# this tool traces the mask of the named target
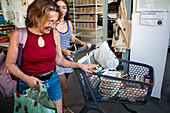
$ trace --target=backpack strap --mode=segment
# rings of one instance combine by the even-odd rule
[[[28,35],[27,30],[26,28],[18,28],[18,42],[17,40],[18,46],[18,55],[17,64],[19,68],[21,67],[22,57],[23,49],[25,45]]]
[[[28,36],[27,29],[28,28],[18,28],[18,42],[16,43],[20,44],[19,43],[23,44],[23,49],[25,45],[25,43],[26,41]]]

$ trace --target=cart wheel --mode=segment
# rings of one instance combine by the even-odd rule
[[[122,103],[123,107],[128,111],[132,113],[137,113],[137,111],[135,111],[129,108],[126,104]]]

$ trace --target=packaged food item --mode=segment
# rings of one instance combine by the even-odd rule
[[[129,75],[127,74],[123,75],[121,75],[121,78],[129,79]]]
[[[150,75],[145,75],[144,78],[144,82],[149,83],[151,83],[152,80]]]
[[[120,89],[125,89],[126,87],[126,86],[121,80],[120,82]]]
[[[99,86],[99,90],[100,94],[104,97],[101,99],[106,100],[109,98],[111,98],[115,96],[119,90],[120,86],[120,85],[122,82],[118,80],[116,80],[112,78],[101,76],[100,79],[101,81]],[[103,73],[103,75],[107,75],[107,76],[120,78],[121,77],[121,73],[117,71],[107,71]]]
[[[144,82],[144,76],[140,76],[140,81],[143,82]]]
[[[147,93],[148,93],[146,89],[137,88],[133,88],[127,87],[129,88],[123,88],[118,91],[118,95],[117,95],[120,99],[129,101],[133,102],[140,101],[144,101],[146,99],[147,95]]]
[[[134,80],[144,82],[144,76],[134,75]]]
[[[94,68],[90,68],[89,70],[97,73],[103,70],[103,67],[98,64],[97,63],[98,66]]]
[[[134,75],[134,80],[139,81],[140,81],[140,76],[136,75]]]

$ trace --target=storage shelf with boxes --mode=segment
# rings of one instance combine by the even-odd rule
[[[98,21],[98,17],[99,13],[101,16],[103,12],[103,0],[74,0],[75,12],[75,17],[74,19],[76,32],[79,33],[76,36],[81,38],[82,41],[89,42],[93,44],[94,45],[98,45],[100,41],[101,42],[102,42],[101,38],[103,33],[102,28],[102,27],[97,25]],[[90,34],[89,32],[90,30]]]

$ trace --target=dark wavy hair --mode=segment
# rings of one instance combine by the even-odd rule
[[[67,8],[67,15],[65,15],[64,20],[71,20],[70,13],[69,12],[69,8],[67,0],[54,0],[56,4],[58,1],[62,1],[66,4]]]
[[[50,0],[34,0],[34,2],[33,2],[29,5],[27,10],[27,14],[25,18],[26,19],[25,21],[25,25],[28,27],[33,27],[33,26],[37,27],[38,25],[38,18],[42,18],[41,19],[43,22],[44,25],[48,20],[50,11],[54,11],[59,12],[59,16],[58,21],[61,17],[61,14],[58,6],[54,1]]]

